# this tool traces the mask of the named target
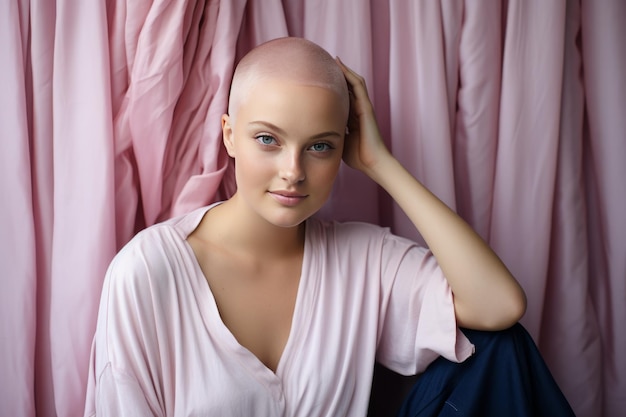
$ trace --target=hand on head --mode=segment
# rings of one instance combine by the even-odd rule
[[[381,158],[391,156],[380,134],[373,107],[368,94],[364,78],[345,65],[339,58],[335,59],[342,70],[348,83],[350,99],[350,112],[348,122],[348,132],[344,146],[344,161],[351,167],[367,173],[375,168]]]

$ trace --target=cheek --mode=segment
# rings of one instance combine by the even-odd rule
[[[239,188],[244,188],[248,185],[260,184],[266,182],[267,178],[271,171],[271,164],[257,153],[253,154],[244,150],[238,149],[235,161],[235,170],[236,180]]]
[[[332,188],[335,180],[338,174],[339,169],[341,161],[341,159],[333,161],[328,161],[322,164],[317,165],[311,170],[307,173],[309,180],[313,180],[321,187],[326,187],[329,193]]]

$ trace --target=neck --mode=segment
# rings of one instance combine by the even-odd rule
[[[227,245],[263,258],[282,258],[294,254],[300,253],[303,249],[305,233],[305,223],[292,227],[279,227],[268,222],[264,219],[246,209],[245,205],[236,196],[211,210],[210,226],[214,236],[218,235],[221,242]]]

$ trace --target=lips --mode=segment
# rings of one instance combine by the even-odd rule
[[[270,193],[283,196],[285,197],[298,198],[302,198],[306,197],[306,195],[291,191],[282,190],[278,190],[276,191],[270,191]]]
[[[296,192],[283,190],[278,190],[276,191],[270,191],[269,194],[278,202],[282,205],[286,206],[291,207],[295,206],[305,199],[309,195],[301,194]]]

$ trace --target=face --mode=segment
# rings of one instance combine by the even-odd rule
[[[270,79],[259,82],[240,105],[233,121],[226,114],[222,119],[224,142],[230,156],[235,159],[235,170],[238,189],[237,197],[254,214],[277,226],[284,227],[296,226],[320,209],[329,196],[341,162],[347,114],[336,94],[329,89]]]

